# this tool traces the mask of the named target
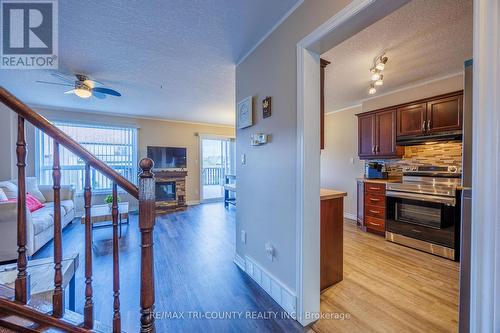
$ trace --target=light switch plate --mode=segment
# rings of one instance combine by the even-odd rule
[[[242,244],[246,244],[246,231],[242,230],[241,231],[240,239]]]
[[[241,165],[246,166],[246,154],[242,153],[244,154],[241,154]]]

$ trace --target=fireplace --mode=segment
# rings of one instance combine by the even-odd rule
[[[158,201],[175,201],[177,200],[176,189],[176,182],[174,181],[169,181],[165,182],[157,182],[155,192],[157,202]]]
[[[187,173],[186,171],[166,170],[154,170],[156,181],[155,196],[156,194],[156,213],[161,214],[181,210],[185,210],[187,206],[186,203],[186,179]]]

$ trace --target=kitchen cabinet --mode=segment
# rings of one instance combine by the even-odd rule
[[[348,193],[329,189],[321,189],[320,196],[321,201],[320,212],[321,216],[320,221],[320,288],[323,290],[343,280],[343,225],[344,221],[343,216],[344,211],[343,207],[344,198]]]
[[[366,181],[364,185],[364,227],[370,232],[385,235],[386,204],[386,199],[385,195],[386,183],[375,183]]]
[[[403,148],[396,146],[396,109],[390,109],[381,111],[358,114],[358,154],[361,159],[397,158],[403,156]]]
[[[364,226],[364,181],[362,180],[357,180],[357,226],[363,228]]]
[[[320,147],[322,151],[325,147],[325,89],[326,71],[326,67],[331,63],[324,59],[320,59]]]
[[[438,99],[427,102],[427,132],[433,134],[441,132],[456,131],[462,129],[463,105],[463,96],[462,94]]]
[[[427,103],[418,103],[405,106],[401,107],[397,109],[397,136],[419,135],[425,133],[425,126],[427,107]]]
[[[397,107],[397,136],[400,137],[420,135],[435,134],[458,131],[462,131],[463,105],[463,94],[462,91],[438,96],[402,105]]]

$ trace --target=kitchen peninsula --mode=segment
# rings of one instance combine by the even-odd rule
[[[321,273],[320,281],[321,291],[343,280],[343,212],[344,198],[348,193],[330,189],[321,189],[320,193],[321,203],[321,216],[320,257]]]

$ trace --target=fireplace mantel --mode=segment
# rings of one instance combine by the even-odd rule
[[[165,200],[167,199],[156,199],[156,210],[158,214],[162,214],[175,211],[184,210],[187,208],[186,199],[186,184],[187,171],[171,170],[154,170],[155,178],[157,186],[157,191],[162,191],[159,187],[167,183],[175,183],[175,199]]]

